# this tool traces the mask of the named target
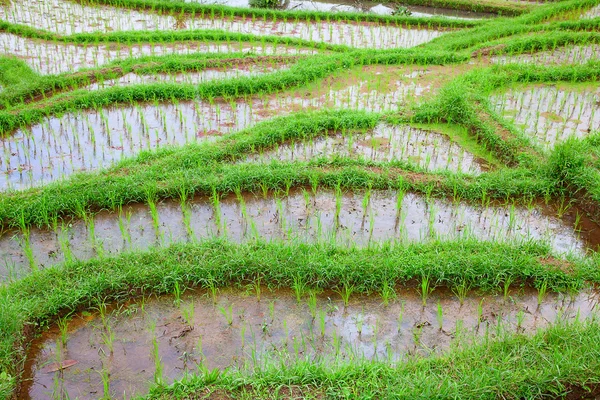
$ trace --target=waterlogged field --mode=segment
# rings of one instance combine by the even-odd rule
[[[27,378],[34,377],[26,385],[32,397],[45,397],[57,392],[92,399],[102,390],[102,377],[97,371],[105,370],[111,377],[111,385],[115,391],[128,397],[144,393],[147,382],[159,378],[171,382],[197,370],[199,366],[209,368],[257,368],[271,357],[283,357],[289,363],[299,360],[313,360],[350,361],[361,358],[381,362],[400,362],[407,357],[440,354],[451,346],[464,346],[471,340],[470,335],[495,337],[514,332],[528,334],[555,322],[559,318],[591,318],[598,303],[597,294],[584,293],[572,298],[550,295],[540,303],[536,291],[509,290],[506,297],[499,295],[480,298],[468,293],[460,300],[449,291],[440,290],[431,292],[423,307],[423,300],[416,291],[402,289],[384,306],[379,296],[355,296],[346,302],[336,292],[313,292],[270,291],[259,287],[259,295],[253,290],[187,294],[179,296],[143,299],[139,302],[102,305],[97,312],[73,316],[62,321],[60,327],[49,330],[33,344],[25,369]],[[77,363],[62,372],[57,382],[52,372],[65,362],[65,356]],[[103,354],[110,354],[110,363],[104,360]]]
[[[512,204],[494,204],[479,206],[426,198],[410,193],[379,191],[360,193],[337,193],[326,190],[313,191],[304,189],[284,195],[234,195],[224,198],[199,198],[182,201],[151,202],[148,206],[127,206],[116,213],[102,212],[89,219],[68,221],[50,230],[35,229],[25,232],[7,232],[0,241],[0,247],[6,255],[4,268],[0,268],[0,279],[10,281],[26,275],[27,271],[47,268],[54,264],[74,259],[86,260],[99,256],[134,250],[145,250],[153,246],[167,246],[171,243],[200,241],[217,237],[224,237],[235,242],[262,240],[278,242],[318,243],[323,242],[352,247],[364,247],[380,243],[397,244],[443,240],[472,239],[498,242],[521,243],[533,240],[546,242],[557,255],[581,255],[598,244],[593,230],[595,225],[576,210],[569,215],[580,215],[574,230],[573,219],[568,217],[561,220],[555,216],[563,211],[560,207],[535,204],[523,207]]]
[[[170,399],[199,398],[419,398],[432,394],[449,398],[592,398],[600,394],[600,327],[597,308],[600,273],[600,73],[599,0],[521,1],[412,0],[401,3],[280,1],[52,0],[0,0],[0,399],[127,398]]]
[[[570,137],[585,137],[600,127],[600,85],[578,85],[574,86],[564,85],[536,85],[528,87],[515,88],[491,98],[495,109],[523,129],[525,134],[529,135],[545,147],[552,147]]]

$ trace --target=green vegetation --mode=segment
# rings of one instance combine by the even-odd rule
[[[577,53],[562,64],[519,63],[519,57],[538,52],[559,53],[600,44],[599,19],[573,19],[600,3],[596,0],[570,0],[536,4],[500,1],[412,0],[407,3],[499,14],[503,17],[481,21],[339,12],[335,13],[242,8],[168,0],[93,0],[81,4],[142,10],[155,18],[233,20],[242,18],[250,24],[327,23],[332,38],[346,34],[337,26],[356,25],[376,36],[378,27],[397,28],[398,33],[438,29],[445,34],[413,48],[354,48],[277,32],[262,35],[220,30],[146,30],[61,34],[40,30],[28,24],[0,21],[0,31],[55,48],[56,61],[73,49],[106,48],[113,52],[138,46],[216,44],[229,46],[231,52],[140,55],[116,59],[98,56],[95,67],[46,76],[31,69],[36,57],[0,55],[0,135],[7,145],[1,155],[7,178],[25,182],[32,163],[53,159],[40,170],[66,164],[75,147],[96,147],[96,137],[107,152],[122,150],[122,154],[94,164],[90,172],[72,162],[64,177],[43,185],[0,191],[0,250],[18,248],[29,269],[0,284],[0,398],[16,397],[29,345],[36,335],[61,320],[62,347],[69,341],[65,316],[101,307],[141,296],[175,293],[178,304],[185,289],[205,290],[214,300],[220,287],[251,291],[260,302],[261,288],[294,290],[299,304],[306,301],[321,337],[325,336],[326,311],[317,308],[316,292],[325,289],[341,296],[346,307],[355,295],[381,295],[386,307],[401,286],[418,292],[424,307],[435,288],[448,289],[462,305],[470,290],[482,297],[477,318],[482,321],[483,294],[502,293],[508,303],[510,288],[537,288],[537,307],[544,306],[548,292],[574,295],[600,283],[599,259],[595,248],[577,255],[560,254],[545,241],[482,241],[474,235],[452,240],[438,238],[432,228],[426,242],[370,241],[376,217],[395,219],[388,209],[368,212],[374,191],[393,189],[399,221],[404,194],[421,193],[429,220],[411,223],[434,226],[436,198],[483,209],[502,204],[511,230],[516,206],[539,211],[543,203],[556,212],[560,231],[597,241],[596,225],[582,229],[580,213],[565,219],[566,212],[574,205],[600,223],[600,131],[593,125],[598,105],[592,105],[591,117],[538,111],[532,124],[577,122],[583,126],[577,135],[546,147],[508,113],[503,113],[491,97],[509,89],[552,85],[565,92],[586,90],[599,84],[600,64],[597,51]],[[209,395],[244,398],[297,397],[334,398],[440,397],[447,398],[540,398],[599,391],[600,325],[596,316],[555,323],[534,334],[500,330],[453,343],[449,351],[427,358],[407,354],[400,364],[378,359],[297,361],[270,359],[254,370],[202,371],[167,386],[155,336],[148,352],[157,368],[149,398],[164,399]],[[438,132],[467,154],[488,163],[480,175],[427,169],[416,156],[383,160],[372,157],[316,156],[301,160],[254,163],[245,160],[299,142],[313,143],[336,134],[357,141],[383,124],[402,125]],[[295,239],[264,241],[248,216],[244,196],[249,193],[275,197],[274,224],[284,224],[281,194],[299,188],[307,209],[322,190],[334,192],[335,211],[330,223],[338,227],[345,192],[361,192],[364,217],[360,231],[369,238],[367,244],[342,247],[321,239],[312,244]],[[142,233],[130,229],[132,215],[123,212],[127,205],[148,203],[156,243],[147,250],[131,250],[111,255],[96,238],[95,213],[113,211],[124,242],[134,243]],[[165,245],[158,205],[166,198],[178,200],[189,242]],[[273,66],[274,72],[194,83],[160,81],[160,74],[169,77],[220,68],[249,68],[253,66]],[[221,200],[230,193],[236,196],[239,213],[257,235],[240,243],[229,240]],[[189,201],[195,196],[205,196],[219,231],[208,239],[196,240]],[[64,261],[39,266],[34,254],[38,232],[57,235]],[[94,253],[92,259],[78,259],[68,237],[71,222],[84,219]],[[88,90],[90,84],[128,76],[155,77],[157,81]],[[311,54],[275,55],[245,51],[249,48],[276,48],[311,50]],[[128,108],[138,110],[156,110],[157,127],[144,120],[151,111],[140,111],[139,125],[132,127],[126,116]],[[193,104],[215,111],[194,114],[201,124],[184,115],[177,104]],[[189,121],[191,138],[162,137],[159,129],[181,131]],[[66,132],[73,133],[60,153],[43,158]],[[231,306],[216,305],[231,327],[237,321]],[[111,395],[109,370],[101,369],[103,395]],[[443,331],[447,315],[439,302],[436,329]],[[102,336],[113,353],[114,334],[105,324]],[[123,119],[108,120],[103,112],[117,106]],[[384,139],[370,144],[372,152],[395,145]],[[169,119],[161,106],[172,105],[179,118]],[[422,326],[404,333],[419,341]],[[184,309],[192,330],[193,304]],[[2,268],[9,270],[12,255],[7,252]],[[83,128],[90,130],[93,143],[85,142]],[[514,57],[511,62],[497,63],[496,56]],[[96,115],[102,122],[94,126],[88,115]],[[30,173],[34,185],[43,173]],[[219,115],[228,106],[233,117]],[[355,321],[360,336],[364,321]]]

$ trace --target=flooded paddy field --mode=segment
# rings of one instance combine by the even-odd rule
[[[4,172],[0,177],[0,189],[12,188],[19,189],[42,184],[66,177],[75,172],[108,167],[122,158],[134,156],[142,150],[153,149],[163,146],[202,142],[252,126],[258,122],[300,111],[324,109],[352,109],[379,112],[393,110],[404,104],[428,97],[435,93],[440,86],[436,81],[440,75],[445,75],[444,79],[449,79],[447,68],[433,66],[425,68],[419,67],[364,67],[346,72],[336,78],[309,87],[274,95],[239,99],[234,103],[223,101],[193,101],[189,102],[140,104],[132,106],[68,113],[60,117],[49,117],[42,123],[20,130],[8,137],[0,138],[0,170]],[[458,157],[463,153],[457,148],[454,154]],[[430,147],[428,143],[419,147]]]
[[[259,19],[248,19],[235,17],[227,18],[177,17],[108,7],[94,7],[61,0],[18,0],[0,8],[0,19],[41,29],[64,35],[89,32],[110,32],[144,30],[156,30],[163,31],[189,29],[225,30],[229,32],[249,34],[261,36],[273,35],[361,48],[383,48],[398,47],[407,48],[428,42],[444,34],[441,30],[405,27],[374,23],[346,23],[330,21],[311,22],[299,21],[278,21]]]
[[[229,79],[254,76],[270,72],[287,69],[287,66],[279,66],[267,64],[263,65],[251,65],[243,67],[234,67],[210,68],[197,72],[191,72],[170,74],[166,73],[160,73],[149,75],[141,75],[134,73],[127,74],[115,79],[109,79],[94,83],[84,87],[87,90],[94,90],[107,88],[115,86],[124,86],[148,83],[180,83],[197,84],[212,80],[225,79]]]
[[[551,50],[543,51],[530,54],[506,55],[496,56],[492,57],[492,62],[502,64],[514,63],[543,64],[553,63],[558,64],[577,64],[600,60],[600,45],[596,44],[590,44],[588,45],[581,45],[561,47]]]
[[[597,5],[584,13],[582,16],[583,19],[588,19],[599,18],[600,16],[600,5]]]
[[[600,317],[597,313],[600,233],[600,143],[594,135],[600,130],[599,48],[595,34],[599,6],[593,0],[531,1],[474,1],[470,12],[364,1],[282,1],[274,11],[252,8],[249,0],[209,0],[203,5],[164,0],[120,0],[111,6],[68,0],[0,0],[0,226],[0,399],[193,398],[245,398],[290,397],[416,398],[430,392],[445,398],[551,398],[600,393]],[[547,50],[528,54],[502,54],[520,46]],[[565,151],[555,146],[570,138],[578,143]],[[462,0],[447,0],[448,8],[466,8]],[[247,57],[279,54],[293,57]]]
[[[184,42],[164,44],[139,44],[127,45],[119,44],[97,45],[79,45],[49,42],[33,39],[24,38],[16,35],[0,32],[0,52],[9,55],[13,55],[24,61],[35,71],[43,75],[71,72],[84,68],[100,67],[112,61],[125,59],[130,57],[157,56],[175,54],[182,55],[200,53],[236,53],[241,52],[251,54],[269,55],[290,54],[315,54],[318,50],[279,45],[267,43],[252,45],[248,43],[236,42],[227,43],[223,42]]]
[[[123,207],[120,212],[101,212],[84,220],[59,223],[54,230],[32,229],[26,234],[16,231],[7,231],[0,238],[0,249],[4,256],[0,269],[2,281],[17,279],[32,270],[49,267],[69,259],[88,259],[102,255],[109,255],[131,250],[144,250],[154,246],[163,246],[177,242],[194,241],[217,237],[225,237],[235,242],[244,242],[258,239],[272,241],[328,242],[343,246],[367,246],[381,242],[405,243],[468,238],[498,242],[520,242],[530,240],[547,242],[556,254],[584,255],[587,249],[595,250],[600,242],[599,227],[574,209],[562,219],[557,217],[558,209],[537,203],[527,207],[512,204],[480,206],[440,199],[428,199],[421,195],[400,192],[382,191],[346,193],[324,190],[292,190],[288,196],[233,195],[220,199],[198,197],[186,203],[171,201]]]
[[[365,135],[346,134],[322,137],[308,141],[289,143],[278,146],[275,150],[249,156],[244,162],[255,162],[268,163],[274,160],[283,161],[309,161],[316,158],[325,157],[358,157],[374,161],[394,161],[401,160],[411,162],[430,171],[445,171],[460,172],[477,175],[491,167],[485,160],[474,155],[442,133],[433,129],[426,129],[415,128],[408,125],[396,126],[381,124]]]
[[[494,337],[510,332],[529,334],[558,320],[586,319],[597,313],[598,293],[585,291],[575,296],[551,294],[540,298],[538,291],[512,289],[507,296],[493,294],[480,297],[473,292],[460,301],[449,289],[437,288],[424,302],[415,289],[399,288],[386,306],[381,296],[352,296],[345,303],[338,293],[307,291],[303,293],[283,290],[271,292],[263,288],[258,296],[249,291],[224,290],[213,293],[187,292],[177,297],[169,296],[132,301],[122,304],[99,305],[99,311],[73,315],[51,328],[35,341],[28,355],[24,383],[20,389],[21,398],[41,398],[58,394],[81,399],[95,399],[99,396],[130,397],[146,393],[151,382],[161,378],[169,383],[201,368],[251,368],[267,363],[289,363],[296,359],[316,361],[326,359],[342,361],[366,359],[394,364],[414,355],[429,356],[448,350],[450,346],[465,346],[475,337]]]
[[[398,8],[408,16],[415,17],[445,17],[455,19],[460,19],[471,20],[496,17],[495,14],[450,9],[439,7],[430,7],[415,5],[401,5],[394,3],[367,1],[361,1],[355,2],[344,0],[328,1],[283,0],[278,4],[278,9],[294,11],[305,11],[340,12],[350,12],[367,13],[385,15],[397,15],[399,12]],[[214,4],[237,7],[249,8],[251,2],[247,0],[214,0],[202,4]],[[194,3],[194,0],[186,0],[186,2]]]
[[[600,130],[600,87],[596,85],[537,85],[525,87],[516,87],[504,93],[492,96],[491,100],[495,110],[513,122],[538,144],[548,149],[570,137],[584,137],[595,131]]]

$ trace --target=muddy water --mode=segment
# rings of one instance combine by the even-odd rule
[[[166,44],[135,44],[130,46],[118,44],[102,45],[75,45],[30,39],[7,33],[0,33],[0,53],[15,56],[25,61],[32,69],[42,74],[55,74],[67,72],[74,72],[82,68],[89,68],[101,66],[118,59],[146,56],[156,56],[174,54],[189,54],[206,52],[217,53],[225,53],[240,52],[265,55],[278,54],[315,54],[316,50],[261,43],[222,42],[218,43],[202,42],[181,42]]]
[[[565,47],[559,47],[553,50],[539,52],[531,54],[505,55],[492,57],[492,62],[503,64],[513,63],[542,64],[582,64],[594,60],[600,60],[600,45],[595,44],[589,45],[580,45]]]
[[[249,127],[257,122],[299,111],[327,109],[353,109],[379,112],[394,109],[432,94],[443,81],[451,78],[452,73],[448,74],[439,82],[433,83],[439,75],[447,72],[445,67],[432,67],[425,69],[413,67],[364,67],[345,72],[337,77],[318,82],[305,88],[264,97],[238,99],[236,103],[196,101],[178,103],[144,104],[126,107],[68,113],[60,117],[50,117],[28,129],[19,130],[13,136],[0,138],[0,172],[0,189],[10,188],[19,189],[54,181],[78,171],[84,171],[108,166],[122,158],[134,155],[145,149],[152,149],[166,145],[179,145],[207,140],[214,140],[217,136]]]
[[[169,16],[109,7],[91,7],[61,0],[20,0],[10,2],[0,8],[0,19],[62,34],[140,30],[220,29],[232,32],[259,35],[275,35],[363,48],[382,48],[413,47],[441,36],[444,32],[434,30],[406,28],[373,23],[356,23],[289,21],[276,21],[261,19],[248,19],[227,17],[223,19],[215,18],[183,18],[179,19]]]
[[[569,137],[583,137],[594,131],[600,129],[600,89],[597,84],[591,83],[587,86],[581,85],[572,86],[564,85],[539,85],[514,88],[505,93],[492,96],[491,100],[495,110],[511,120],[527,134],[533,138],[545,148],[550,148]]]
[[[31,229],[29,240],[19,232],[7,231],[0,238],[0,280],[18,279],[34,268],[45,268],[70,258],[87,259],[101,255],[110,255],[132,249],[141,250],[176,242],[205,239],[220,236],[238,242],[257,239],[309,242],[325,241],[344,246],[365,246],[386,241],[397,243],[473,238],[503,242],[517,242],[525,240],[547,241],[556,254],[572,253],[582,255],[588,246],[597,249],[599,227],[582,216],[578,227],[584,229],[582,233],[573,230],[573,220],[560,220],[552,209],[535,204],[528,208],[511,206],[494,206],[482,207],[435,199],[428,200],[420,195],[383,191],[346,193],[336,194],[330,191],[318,190],[316,196],[310,190],[292,190],[288,196],[274,197],[270,194],[265,198],[258,195],[228,196],[215,205],[210,199],[199,197],[187,204],[183,212],[180,202],[166,200],[156,205],[157,213],[154,219],[148,205],[125,206],[121,213],[102,212],[93,217],[93,224],[80,220],[59,224],[55,231]]]
[[[244,162],[259,162],[268,163],[272,160],[289,161],[307,161],[314,158],[339,156],[346,157],[359,157],[375,161],[394,161],[399,160],[408,161],[428,170],[435,171],[441,171],[464,172],[476,175],[489,166],[446,136],[431,130],[420,129],[407,126],[393,126],[385,124],[380,124],[372,131],[362,134],[347,133],[321,137],[308,141],[289,143],[279,146],[275,150],[249,156]]]
[[[264,65],[251,65],[240,67],[210,68],[197,72],[176,73],[172,74],[164,73],[160,73],[149,75],[140,75],[133,73],[126,74],[116,79],[109,79],[86,86],[85,90],[95,90],[117,86],[125,86],[138,84],[164,82],[169,83],[177,83],[198,84],[206,81],[222,79],[229,79],[242,77],[255,76],[270,72],[287,69],[287,66],[279,66],[266,64]]]
[[[267,292],[264,288],[259,301],[256,296],[224,289],[214,297],[200,292],[184,294],[179,304],[170,296],[110,306],[103,319],[98,313],[79,314],[72,317],[63,336],[57,327],[52,328],[36,341],[29,352],[21,398],[41,399],[60,393],[78,399],[97,398],[105,395],[101,375],[108,377],[110,397],[129,397],[146,393],[152,382],[159,378],[171,382],[201,366],[223,369],[228,367],[253,369],[261,365],[292,361],[298,359],[331,362],[355,359],[372,359],[392,363],[400,362],[407,355],[427,356],[440,353],[452,346],[464,345],[477,336],[495,337],[506,332],[523,332],[528,334],[553,322],[589,318],[596,314],[597,294],[591,292],[572,297],[550,294],[539,305],[537,292],[530,290],[512,291],[507,299],[496,295],[468,296],[462,305],[449,290],[437,289],[431,294],[424,308],[415,290],[403,289],[398,291],[398,298],[383,306],[381,297],[351,297],[346,308],[337,293],[327,292],[314,296],[304,295],[299,302],[292,291]],[[67,360],[78,363],[61,371],[49,372]]]

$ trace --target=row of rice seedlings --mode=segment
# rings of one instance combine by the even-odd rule
[[[600,45],[596,44],[591,44],[587,45],[581,45],[559,46],[554,45],[553,48],[542,51],[538,51],[531,54],[520,54],[517,50],[515,55],[510,54],[497,56],[492,58],[493,62],[501,64],[515,63],[542,64],[546,65],[550,63],[561,64],[583,64],[593,60],[600,60]]]
[[[159,82],[178,83],[197,84],[211,80],[228,79],[232,79],[242,77],[254,76],[287,68],[286,66],[274,65],[251,65],[247,67],[237,67],[211,68],[196,72],[192,71],[183,73],[160,73],[149,75],[141,75],[134,73],[127,74],[115,79],[102,80],[84,87],[87,90],[94,90],[118,86],[125,86],[139,84]]]
[[[512,295],[508,298],[493,296],[482,298],[471,297],[463,303],[441,296],[425,307],[413,296],[401,295],[382,308],[373,297],[342,301],[307,288],[296,307],[288,293],[270,294],[254,303],[242,294],[217,295],[212,301],[195,296],[180,300],[180,296],[155,300],[142,299],[141,303],[111,307],[113,311],[107,312],[107,305],[100,299],[96,318],[93,322],[70,333],[69,325],[78,317],[59,320],[59,333],[47,338],[35,360],[38,366],[52,361],[57,365],[68,365],[68,356],[81,361],[77,370],[67,369],[52,375],[39,368],[29,392],[33,397],[58,392],[71,394],[78,393],[85,387],[110,396],[115,394],[140,395],[148,391],[148,381],[165,384],[189,372],[231,367],[254,370],[270,363],[309,359],[333,364],[345,360],[370,360],[393,365],[412,355],[428,356],[450,348],[470,345],[475,340],[490,340],[508,334],[528,332],[566,320],[582,321],[596,316],[594,309],[598,301],[596,294],[584,294],[574,298],[554,297],[548,300],[540,287],[538,294]],[[111,379],[120,374],[124,364],[133,368],[136,377],[124,387],[122,379]],[[101,372],[85,383],[78,377],[88,369]],[[78,346],[83,342],[92,346]],[[174,374],[165,371],[181,371]]]
[[[172,16],[107,7],[91,7],[58,0],[49,1],[39,0],[35,2],[14,2],[12,7],[4,10],[0,17],[10,22],[32,26],[38,29],[45,29],[62,35],[87,32],[108,31],[157,30],[163,31],[179,29],[219,29],[231,32],[248,33],[258,35],[278,35],[334,44],[363,48],[413,47],[431,40],[442,35],[442,31],[432,29],[408,28],[379,24],[365,24],[345,23],[328,20],[312,22],[302,21],[283,21],[260,19],[241,19],[232,15],[214,18],[201,17],[193,15],[188,18],[179,18]]]
[[[157,42],[149,43],[140,43],[128,45],[118,43],[116,44],[80,45],[34,40],[7,33],[0,33],[0,53],[15,55],[22,59],[33,69],[42,74],[57,74],[67,72],[74,72],[79,69],[101,66],[115,60],[133,57],[166,55],[171,54],[192,54],[205,52],[216,53],[225,53],[242,52],[267,55],[280,54],[314,54],[317,50],[299,48],[280,45],[264,41],[244,42],[228,41],[211,43],[187,42],[161,43]]]
[[[492,96],[491,100],[496,111],[504,114],[516,124],[523,127],[524,131],[547,148],[551,148],[557,143],[569,137],[584,137],[600,126],[600,93],[590,82],[589,86],[570,89],[552,86],[535,86],[527,88],[516,88],[504,93]]]
[[[4,172],[0,177],[0,188],[23,188],[63,178],[75,172],[106,167],[123,158],[137,154],[141,151],[167,145],[180,145],[208,140],[214,140],[217,136],[249,127],[260,121],[294,112],[301,108],[323,109],[328,108],[353,109],[378,112],[396,109],[402,101],[414,100],[426,91],[426,85],[397,83],[390,87],[385,76],[378,75],[378,79],[371,79],[369,69],[350,73],[358,81],[344,80],[334,81],[333,86],[319,89],[322,94],[307,98],[304,94],[305,89],[295,89],[264,97],[251,97],[235,102],[204,101],[200,100],[180,102],[141,104],[134,103],[127,107],[102,109],[95,111],[74,111],[59,117],[50,117],[28,129],[22,129],[12,136],[0,139],[0,171]],[[363,95],[365,89],[371,89],[368,96]]]
[[[476,175],[482,172],[480,163],[474,156],[459,145],[443,135],[432,131],[413,128],[409,126],[392,126],[383,124],[376,127],[374,131],[364,134],[354,134],[350,132],[344,132],[340,135],[320,137],[307,141],[284,144],[266,152],[252,155],[242,162],[268,162],[272,160],[287,161],[307,161],[321,157],[361,157],[375,161],[409,161],[425,169],[433,171],[443,171],[462,172]]]
[[[17,234],[4,235],[0,240],[0,246],[10,256],[1,267],[4,278],[9,279],[9,263],[12,276],[22,276],[22,272],[55,264],[67,259],[87,259],[103,254],[112,254],[131,249],[142,250],[157,245],[222,237],[238,242],[259,240],[309,242],[325,242],[333,245],[353,247],[376,246],[381,243],[398,244],[451,240],[471,239],[515,243],[533,240],[547,242],[555,254],[582,256],[585,252],[585,245],[577,230],[558,218],[548,214],[533,204],[529,207],[518,207],[512,203],[491,206],[485,198],[480,206],[468,205],[457,201],[451,202],[408,193],[371,191],[345,194],[340,191],[320,191],[317,182],[314,194],[311,190],[292,191],[284,197],[234,196],[223,199],[215,193],[210,200],[200,199],[185,205],[180,201],[158,203],[149,193],[150,206],[130,209],[125,213],[102,213],[93,218],[84,213],[86,221],[75,221],[64,234],[64,226],[56,225],[53,232],[34,229]]]

